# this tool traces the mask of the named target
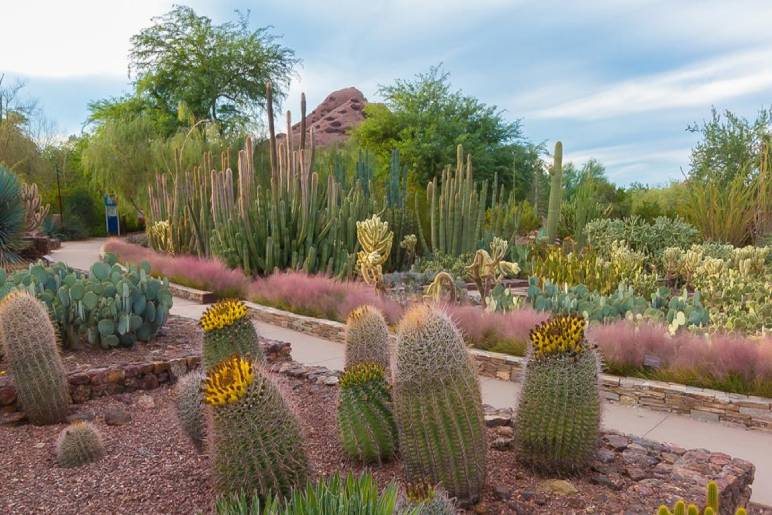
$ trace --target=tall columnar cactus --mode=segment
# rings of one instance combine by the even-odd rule
[[[426,305],[417,305],[405,315],[399,326],[395,370],[394,397],[401,453],[409,482],[427,480],[434,484],[438,483],[463,504],[477,502],[485,481],[486,446],[483,411],[477,373],[458,330],[447,314],[440,310]]]
[[[515,426],[515,440],[519,458],[530,467],[552,473],[571,473],[587,466],[595,453],[600,421],[600,404],[598,380],[599,364],[596,352],[588,346],[584,338],[584,319],[575,315],[555,317],[539,325],[531,331],[531,343]]]
[[[227,495],[242,492],[253,492],[261,498],[277,495],[288,495],[292,489],[305,483],[308,475],[308,461],[304,448],[299,424],[277,388],[258,365],[249,359],[234,355],[209,371],[204,381],[204,401],[210,406],[209,445],[212,461],[214,483],[219,493]]]
[[[100,432],[90,422],[78,421],[63,429],[59,435],[56,444],[56,458],[59,465],[66,468],[79,466],[99,460],[104,454],[104,448]]]
[[[204,450],[205,431],[205,422],[202,386],[205,375],[200,369],[189,373],[179,379],[174,389],[178,421],[182,430],[191,441],[196,449],[200,452]]]
[[[375,363],[381,365],[386,371],[390,371],[389,348],[389,334],[386,322],[381,312],[375,307],[368,305],[363,305],[352,310],[347,319],[346,326],[346,349],[345,368],[361,363]]]
[[[250,318],[245,304],[238,300],[227,299],[218,302],[207,309],[202,316],[199,323],[204,332],[204,338],[202,348],[202,363],[205,370],[209,370],[225,359],[237,354],[262,362],[264,358],[256,330]]]
[[[340,380],[340,392],[338,406],[338,423],[341,442],[344,449],[352,458],[368,463],[386,461],[395,454],[397,447],[397,429],[394,421],[390,388],[387,382],[384,368],[380,364],[370,363],[360,363],[346,369]]]
[[[562,179],[562,142],[556,142],[553,156],[554,160],[553,165],[550,171],[550,185],[549,204],[547,222],[547,236],[553,242],[558,236],[558,228],[560,217],[563,190]]]
[[[70,403],[66,374],[59,352],[56,333],[44,304],[27,292],[17,291],[8,295],[0,304],[0,342],[3,346],[5,359],[16,386],[18,398],[26,415],[33,424],[40,425],[62,422],[68,414]]]

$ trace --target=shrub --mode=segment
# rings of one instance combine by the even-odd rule
[[[305,483],[308,475],[308,461],[303,444],[299,423],[277,388],[262,369],[251,361],[236,355],[208,371],[203,387],[204,402],[210,406],[209,445],[215,487],[220,494],[231,495],[241,492],[253,492],[260,498],[289,495],[293,489]]]
[[[78,421],[63,429],[59,435],[56,444],[56,458],[59,465],[66,468],[79,466],[99,460],[104,454],[104,448],[101,435],[97,429],[93,425],[88,422]]]
[[[53,424],[63,421],[68,414],[70,403],[66,374],[59,352],[55,331],[44,304],[27,292],[14,292],[0,302],[0,341],[9,370],[15,382],[18,398],[29,420],[35,425]]]
[[[370,472],[355,476],[350,473],[343,478],[337,473],[303,488],[294,489],[285,501],[277,497],[263,499],[242,493],[219,498],[215,508],[217,515],[320,515],[343,514],[393,515],[397,504],[398,488],[393,482],[379,493],[378,485]]]
[[[19,261],[18,252],[24,249],[22,238],[26,225],[26,212],[21,196],[21,186],[15,174],[0,164],[0,266]]]
[[[230,269],[221,261],[215,258],[208,259],[189,256],[173,256],[159,253],[151,249],[137,245],[118,239],[110,239],[103,245],[103,251],[114,254],[121,263],[136,265],[144,261],[149,263],[152,274],[166,276],[172,282],[186,286],[213,292],[220,298],[234,297],[245,298],[248,284],[250,280],[240,269]]]
[[[448,315],[439,309],[424,305],[416,305],[406,314],[399,326],[395,370],[394,398],[401,452],[408,481],[427,480],[441,485],[462,503],[474,503],[479,499],[485,480],[486,442],[481,397],[476,369],[467,352],[460,334]]]
[[[531,343],[515,424],[515,440],[518,458],[530,467],[550,473],[567,474],[584,469],[590,462],[595,452],[600,423],[599,365],[597,356],[584,339],[584,319],[577,316],[558,316],[539,325],[531,332]]]

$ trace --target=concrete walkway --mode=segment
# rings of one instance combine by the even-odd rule
[[[703,448],[721,452],[750,461],[756,466],[756,474],[753,486],[752,502],[772,506],[772,434],[759,431],[751,431],[733,426],[700,421],[684,416],[616,404],[604,403],[603,426],[609,429],[687,448]],[[307,365],[322,365],[335,370],[342,370],[344,363],[344,345],[335,342],[265,323],[255,322],[258,331],[266,338],[290,342],[292,346],[292,356],[294,360]],[[77,268],[88,269],[98,257],[103,238],[85,241],[64,243],[61,249],[54,251],[52,257]],[[481,378],[483,401],[497,408],[515,407],[519,393],[519,384],[488,378]],[[175,298],[171,314],[197,319],[207,307],[184,299]]]

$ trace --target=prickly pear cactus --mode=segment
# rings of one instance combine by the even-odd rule
[[[220,494],[228,495],[243,492],[254,492],[260,499],[275,495],[287,496],[292,489],[305,484],[308,474],[308,460],[304,448],[299,424],[277,388],[258,364],[249,359],[235,355],[209,370],[203,384],[204,402],[210,406],[210,422],[208,426],[208,446],[212,461],[212,474],[216,488]]]
[[[202,371],[197,370],[189,373],[179,379],[174,389],[178,420],[181,428],[185,434],[191,441],[196,449],[200,452],[204,450],[205,430],[205,422],[202,386],[205,375]]]
[[[340,389],[338,405],[338,424],[341,443],[348,455],[357,460],[367,463],[386,461],[395,454],[397,447],[397,430],[393,415],[390,388],[387,382],[384,369],[380,364],[370,363],[360,363],[348,368],[340,378]]]
[[[206,310],[198,323],[204,331],[204,337],[202,351],[202,364],[205,370],[209,370],[225,359],[237,354],[263,362],[264,358],[256,330],[248,314],[246,306],[241,300],[227,299],[218,302]]]
[[[389,369],[389,334],[386,322],[380,311],[372,306],[364,305],[355,309],[349,314],[346,324],[346,355],[345,364],[346,368],[350,367],[359,363],[376,363],[382,366],[388,373]]]
[[[531,343],[515,426],[515,440],[518,458],[530,467],[550,473],[567,474],[587,467],[595,452],[600,422],[600,404],[598,380],[599,364],[596,352],[589,347],[584,337],[585,320],[577,315],[554,317],[539,325],[531,331]]]
[[[439,484],[462,504],[474,503],[478,500],[485,482],[486,444],[483,412],[477,373],[458,330],[446,313],[441,310],[425,305],[419,305],[412,308],[404,317],[399,326],[395,368],[394,399],[401,453],[408,481],[429,481],[433,484]]]
[[[44,304],[27,292],[17,291],[10,294],[0,302],[0,343],[3,347],[9,370],[16,386],[18,398],[26,415],[33,424],[39,425],[59,423],[66,418],[70,405],[67,376],[59,352],[56,333]]]
[[[59,435],[56,444],[56,453],[57,463],[62,467],[67,468],[79,466],[99,460],[104,454],[104,448],[101,435],[97,429],[91,423],[80,421],[72,424],[63,429]]]

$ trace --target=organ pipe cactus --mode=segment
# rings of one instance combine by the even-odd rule
[[[235,355],[209,370],[203,384],[204,402],[210,406],[209,445],[212,461],[212,474],[216,490],[222,495],[232,495],[244,492],[253,493],[263,499],[276,495],[285,496],[290,494],[292,489],[305,484],[308,476],[308,460],[304,449],[299,423],[279,391],[259,365],[248,359]]]
[[[349,314],[346,324],[346,346],[345,367],[348,368],[361,363],[376,363],[388,371],[390,367],[389,354],[389,334],[385,319],[380,311],[372,306],[364,305],[355,309]]]
[[[600,404],[598,380],[599,364],[595,350],[589,347],[584,337],[585,320],[577,315],[554,317],[531,330],[531,341],[515,426],[515,442],[519,459],[530,467],[550,473],[565,474],[581,470],[587,466],[595,453],[600,421]]]
[[[388,222],[382,221],[378,215],[374,215],[370,218],[356,223],[357,238],[363,250],[357,252],[357,265],[364,280],[367,284],[374,285],[381,290],[383,286],[383,279],[382,266],[390,255],[394,234],[389,228]]]
[[[479,500],[485,481],[486,445],[483,412],[477,373],[458,330],[447,314],[440,310],[426,305],[417,305],[405,315],[399,326],[395,370],[394,399],[401,453],[408,481],[429,481],[433,484],[439,484],[463,504],[474,503]]]
[[[551,242],[558,238],[558,229],[561,207],[563,190],[562,179],[562,144],[559,140],[555,145],[553,157],[553,164],[550,170],[550,186],[549,203],[547,221],[547,236]]]
[[[218,302],[207,309],[200,319],[199,324],[205,334],[202,347],[202,364],[205,370],[210,369],[232,355],[237,354],[259,361],[265,360],[259,342],[257,332],[248,315],[248,311],[243,301],[231,299],[226,299]]]
[[[391,395],[383,366],[373,363],[360,363],[346,369],[340,379],[340,389],[337,418],[341,443],[347,454],[353,458],[367,463],[384,461],[393,456],[397,448],[397,431],[392,410]]]
[[[63,429],[59,435],[56,444],[56,458],[59,465],[66,468],[79,466],[99,460],[104,454],[104,447],[100,432],[90,423],[83,421],[78,421]]]
[[[0,302],[0,340],[10,373],[16,386],[18,399],[29,420],[36,425],[52,424],[62,422],[68,414],[70,401],[65,370],[59,352],[56,333],[44,304],[27,292],[17,291],[12,293]]]

